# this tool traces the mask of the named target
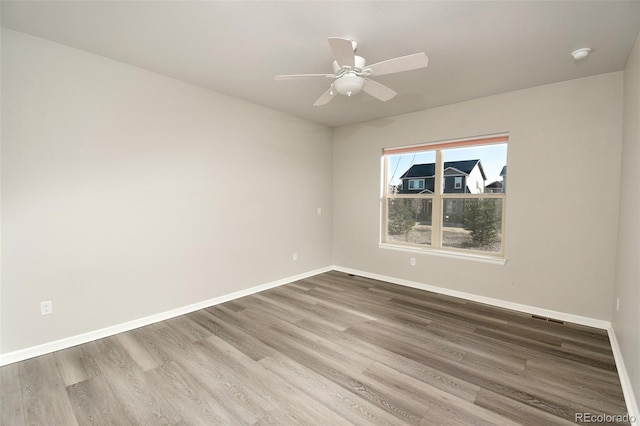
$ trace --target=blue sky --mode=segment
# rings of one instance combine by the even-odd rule
[[[503,180],[499,175],[502,169],[507,163],[507,143],[454,149],[448,149],[444,151],[444,161],[452,161],[480,159],[487,178],[487,184],[497,180]],[[400,183],[398,178],[408,170],[414,164],[435,163],[435,151],[420,153],[389,156],[389,165],[388,176],[391,184],[396,184]]]

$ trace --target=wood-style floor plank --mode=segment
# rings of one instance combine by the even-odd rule
[[[87,352],[87,346],[81,345],[55,352],[54,356],[57,362],[60,373],[66,386],[70,386],[77,383],[87,380],[93,377],[103,375],[99,367],[91,356]]]
[[[224,408],[192,375],[175,362],[170,362],[145,373],[146,377],[171,404],[186,424],[232,424],[237,421]]]
[[[103,376],[97,376],[74,384],[67,387],[67,392],[77,420],[80,425],[85,425],[89,424],[98,425],[126,425],[135,423],[128,416],[107,382]]]
[[[23,407],[26,424],[33,425],[58,424],[74,425],[78,423],[69,400],[61,374],[53,354],[48,354],[24,361],[19,364],[19,375],[22,391]]]
[[[261,397],[276,407],[276,411],[290,420],[286,423],[294,422],[308,424],[316,419],[322,418],[329,424],[347,424],[344,420],[334,412],[325,407],[306,395],[298,392],[288,383],[236,349],[231,345],[215,336],[212,336],[197,343],[216,359],[218,363],[227,366],[227,370],[237,378],[244,386],[252,389]]]
[[[23,398],[19,375],[19,364],[16,363],[0,368],[0,425],[10,425],[21,426],[25,424],[23,408]]]
[[[9,426],[63,424],[166,425],[295,425],[560,425],[574,424],[578,413],[622,415],[627,412],[607,332],[575,324],[562,324],[474,302],[338,272],[329,272],[127,332],[0,368],[0,424]]]
[[[228,371],[227,367],[212,360],[212,356],[201,345],[189,344],[189,340],[169,327],[152,331],[158,341],[163,341],[166,352],[210,394],[215,398],[229,416],[235,419],[234,424],[253,424],[276,408],[258,396],[253,389],[248,389]]]
[[[146,379],[142,370],[124,348],[114,337],[110,337],[86,344],[94,361],[99,364],[105,379],[113,391],[113,393],[133,423],[149,425],[156,424],[172,424],[178,422],[180,418],[172,407],[158,391],[156,387],[151,385]]]
[[[302,392],[334,411],[349,423],[359,425],[373,424],[380,425],[392,425],[397,423],[397,419],[387,413],[376,405],[361,398],[338,385],[312,370],[282,355],[274,355],[274,357],[264,358],[258,362],[270,371],[276,374],[296,388],[298,392]]]

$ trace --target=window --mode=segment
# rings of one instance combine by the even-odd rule
[[[454,184],[454,188],[457,189],[461,189],[462,187],[462,177],[460,176],[456,176],[455,179]]]
[[[412,190],[423,190],[425,187],[425,183],[423,179],[410,179],[409,182],[409,189]]]
[[[385,192],[383,196],[382,233],[382,244],[419,249],[486,255],[496,257],[504,257],[504,232],[506,197],[506,187],[503,183],[507,162],[507,134],[488,137],[398,148],[388,148],[383,151]],[[500,186],[501,191],[491,190]],[[429,189],[424,185],[429,181]]]

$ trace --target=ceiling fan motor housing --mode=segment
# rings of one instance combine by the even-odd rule
[[[333,86],[339,94],[349,96],[361,92],[365,82],[364,78],[358,75],[366,65],[366,62],[364,58],[359,56],[354,56],[354,63],[355,65],[353,71],[346,67],[344,69],[339,66],[335,60],[333,64],[334,73],[338,74],[342,69],[343,74],[334,81]]]
[[[360,56],[354,55],[354,65],[355,63],[354,69],[359,71],[363,70],[366,64],[366,60],[362,57]],[[337,61],[333,61],[332,65],[333,67],[334,73],[338,73],[341,69],[342,68],[338,65]]]

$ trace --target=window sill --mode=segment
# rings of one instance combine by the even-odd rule
[[[507,259],[502,257],[490,256],[473,253],[464,253],[440,249],[424,248],[415,248],[385,243],[380,243],[379,246],[381,249],[401,251],[419,254],[457,259],[474,261],[484,263],[500,265],[506,264]]]

